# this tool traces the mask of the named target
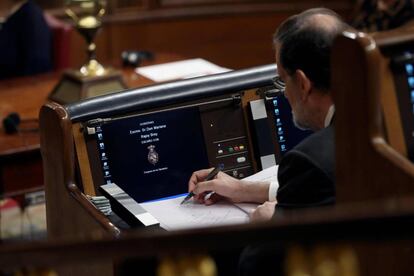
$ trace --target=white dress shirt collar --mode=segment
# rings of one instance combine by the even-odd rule
[[[332,104],[329,108],[327,113],[325,117],[324,124],[324,126],[325,128],[329,126],[330,125],[334,115],[335,111],[335,106]]]

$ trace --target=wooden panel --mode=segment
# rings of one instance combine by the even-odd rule
[[[244,3],[235,4],[233,0],[226,1],[204,0],[204,4],[194,5],[200,1],[166,0],[158,5],[157,1],[119,1],[111,2],[111,9],[105,19],[104,27],[96,39],[98,59],[104,63],[118,63],[122,50],[147,50],[155,52],[174,53],[189,57],[201,57],[223,66],[236,69],[270,63],[274,60],[272,45],[272,35],[279,24],[289,16],[311,7],[324,6],[334,9],[346,18],[351,13],[353,1],[273,1],[265,0],[257,2],[238,0]],[[85,53],[86,45],[82,38],[76,33],[72,36],[71,47],[71,66],[80,67],[85,61],[86,57]],[[165,5],[170,5],[167,9]]]
[[[18,79],[6,80],[0,82],[0,119],[3,120],[9,113],[14,112],[18,113],[23,122],[19,125],[23,128],[34,128],[33,131],[21,131],[11,134],[6,133],[1,125],[0,130],[0,185],[0,189],[7,193],[11,193],[36,187],[41,187],[43,184],[43,173],[40,159],[39,146],[40,148],[39,132],[34,129],[38,127],[36,120],[41,106],[45,101],[49,93],[57,81],[56,77],[51,79],[49,74],[40,76],[19,78]],[[28,124],[25,120],[29,120],[34,123]]]
[[[404,156],[408,156],[407,153],[407,148],[404,141],[402,125],[397,96],[394,83],[393,75],[390,69],[389,64],[390,60],[385,58],[381,60],[380,67],[380,73],[383,77],[382,78],[382,82],[380,87],[381,99],[381,104],[383,109],[384,117],[384,121],[385,127],[387,134],[387,140],[392,147]]]
[[[176,53],[183,56],[192,57],[201,57],[219,65],[235,69],[258,65],[273,63],[274,57],[271,40],[274,29],[286,16],[281,17],[269,16],[247,16],[245,17],[232,17],[231,19],[222,17],[169,21],[171,20],[162,20],[154,22],[142,22],[138,24],[113,24],[106,29],[111,38],[110,55],[114,59],[120,56],[121,52],[126,49],[147,50],[157,52]]]
[[[90,164],[85,143],[81,123],[73,124],[72,130],[74,138],[75,146],[76,153],[79,164]],[[85,165],[79,166],[80,173],[82,180],[83,193],[87,195],[93,196],[97,195],[96,194],[95,188],[93,184],[92,175],[89,166]]]
[[[260,224],[248,224],[237,226],[208,229],[196,229],[184,231],[165,232],[152,229],[148,231],[138,231],[117,239],[92,240],[88,242],[77,240],[47,241],[14,245],[5,243],[0,248],[0,270],[15,267],[52,267],[71,264],[73,268],[80,264],[92,264],[98,261],[104,261],[108,264],[111,260],[134,256],[142,258],[146,257],[185,256],[221,250],[221,257],[230,248],[239,248],[250,244],[263,243],[270,245],[276,240],[279,248],[290,248],[287,260],[286,275],[344,275],[351,276],[362,275],[366,276],[413,275],[414,269],[412,265],[413,253],[413,198],[409,198],[405,203],[398,207],[391,208],[387,202],[374,202],[341,207],[291,211],[289,215],[283,214],[277,217],[272,223]],[[153,275],[142,273],[128,274],[126,275]],[[277,265],[276,261],[271,265]]]
[[[5,157],[0,155],[0,194],[5,191],[7,195],[15,194],[21,192],[27,192],[33,189],[36,190],[43,187],[43,175],[42,164],[38,161],[42,159],[38,150],[33,150],[22,153]]]
[[[97,52],[97,59],[106,64],[120,63],[122,50],[147,50],[160,53],[173,53],[190,58],[195,57],[201,57],[220,65],[235,69],[265,64],[274,63],[274,55],[272,47],[272,35],[277,25],[287,17],[287,15],[278,17],[273,15],[258,16],[240,16],[228,18],[224,17],[178,20],[164,20],[137,22],[107,23],[96,38]],[[81,36],[75,32],[71,41],[71,67],[78,68],[86,61],[86,44]]]
[[[252,1],[246,0],[161,0],[162,6],[175,5],[183,5],[208,4],[227,4],[231,3],[235,4],[240,3],[247,3]],[[259,2],[275,2],[277,1],[267,0],[257,0],[256,3]]]
[[[109,10],[108,9],[108,14],[116,14],[126,12],[134,12],[147,10],[154,6],[156,1],[152,0],[113,0],[115,1],[110,1]]]
[[[146,10],[160,7],[160,8],[169,7],[178,7],[183,8],[191,6],[206,6],[229,5],[236,9],[241,5],[271,4],[279,6],[279,9],[273,9],[273,11],[289,9],[295,9],[299,10],[304,9],[304,6],[314,6],[312,7],[322,6],[335,9],[340,3],[344,4],[351,8],[350,5],[354,6],[356,1],[348,0],[338,0],[334,1],[330,0],[254,0],[107,0],[107,5],[109,9],[109,14],[115,14],[121,11],[127,11],[127,9],[139,10],[146,9]],[[44,9],[54,9],[54,12],[63,13],[63,8],[66,1],[62,0],[36,0],[37,4]],[[216,10],[216,13],[220,13],[220,10]],[[285,7],[284,9],[280,9],[280,7]]]
[[[333,52],[333,68],[332,84],[336,109],[335,121],[336,149],[336,181],[337,203],[361,201],[369,199],[397,198],[414,194],[414,164],[401,154],[403,150],[397,145],[399,152],[387,141],[383,131],[383,115],[381,105],[381,96],[391,92],[382,90],[390,87],[390,78],[382,76],[390,72],[385,69],[384,58],[378,49],[387,45],[396,45],[405,39],[414,41],[411,30],[401,34],[397,32],[389,34],[389,40],[379,43],[368,36],[360,33],[350,33],[337,39]],[[385,122],[393,121],[395,125],[399,123],[399,119],[395,117]],[[386,104],[392,104],[391,100]],[[398,131],[397,127],[392,131]]]
[[[242,4],[263,4],[267,3],[271,4],[280,5],[282,6],[287,4],[291,6],[291,8],[299,8],[296,6],[311,5],[315,7],[320,6],[328,6],[334,2],[348,2],[346,1],[334,1],[314,0],[310,1],[296,0],[254,0],[256,1],[248,0],[160,0],[162,7],[173,6],[179,6],[183,7],[187,6],[196,5],[200,6],[205,5],[205,6],[210,5],[227,5],[229,4],[236,8],[238,6]]]
[[[144,5],[144,1],[140,0],[116,0],[115,3],[116,7],[119,8],[137,7],[143,6]]]

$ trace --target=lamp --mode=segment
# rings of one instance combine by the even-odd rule
[[[60,103],[70,103],[85,98],[93,97],[125,89],[126,86],[122,78],[122,74],[118,71],[110,67],[106,68],[97,61],[95,52],[96,48],[94,41],[95,37],[102,25],[102,18],[106,11],[106,0],[66,0],[66,12],[70,18],[74,21],[77,30],[84,38],[87,44],[87,62],[78,70],[69,70],[65,71],[62,78],[50,95],[49,98]]]

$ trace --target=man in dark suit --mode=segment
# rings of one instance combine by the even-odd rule
[[[251,221],[260,221],[272,219],[274,214],[286,209],[303,208],[333,204],[335,200],[335,188],[334,169],[335,165],[334,132],[332,121],[334,113],[334,107],[330,89],[330,55],[334,38],[348,27],[335,12],[325,9],[320,8],[309,10],[289,18],[280,25],[274,36],[274,42],[278,79],[275,84],[281,87],[291,106],[294,123],[300,128],[313,130],[314,134],[304,140],[286,154],[281,161],[278,168],[278,182],[251,182],[243,180],[238,180],[224,173],[219,173],[215,179],[208,181],[203,181],[211,169],[194,172],[189,181],[189,190],[195,193],[195,199],[202,203],[209,205],[223,198],[235,202],[253,202],[262,203],[251,215]],[[266,243],[248,246],[240,255],[239,270],[239,275],[262,275],[271,271],[276,275],[283,275],[284,247],[277,243]],[[205,200],[206,191],[214,191],[215,195]]]
[[[335,200],[334,169],[335,165],[334,146],[334,133],[332,123],[334,107],[330,91],[330,56],[331,48],[334,38],[348,27],[337,14],[330,10],[322,8],[308,10],[289,18],[280,25],[274,36],[274,42],[279,81],[284,86],[285,94],[292,108],[293,120],[297,127],[316,131],[284,156],[279,166],[278,177],[279,189],[277,183],[263,182],[253,182],[238,180],[223,173],[219,173],[215,179],[208,181],[202,181],[212,169],[201,170],[193,173],[189,181],[189,189],[195,193],[195,199],[202,203],[209,205],[223,198],[236,202],[252,202],[263,203],[251,215],[252,221],[269,220],[277,210],[284,209],[300,208],[333,204]],[[215,191],[214,195],[208,199],[204,198],[206,191]]]
[[[280,25],[274,36],[277,70],[279,80],[274,83],[281,87],[291,106],[294,123],[301,129],[312,129],[315,133],[304,140],[286,154],[281,161],[278,168],[278,182],[252,182],[236,179],[220,172],[215,179],[208,181],[203,181],[211,169],[194,172],[189,181],[189,190],[196,194],[195,199],[202,203],[209,205],[223,198],[236,202],[253,202],[262,203],[251,215],[251,221],[260,221],[272,219],[274,214],[286,209],[303,208],[333,204],[335,200],[335,188],[334,169],[335,165],[334,132],[332,121],[334,113],[334,107],[330,89],[330,55],[334,38],[348,27],[335,12],[321,8],[309,10],[289,18]],[[284,247],[277,243],[266,243],[248,246],[240,255],[239,270],[239,275],[261,275],[271,271],[276,275],[283,275]],[[216,192],[211,198],[205,199],[206,190]]]

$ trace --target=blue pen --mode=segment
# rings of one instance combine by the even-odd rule
[[[204,180],[204,181],[208,181],[213,179],[221,170],[219,167],[215,167],[207,176]],[[183,200],[180,204],[180,205],[186,202],[194,196],[195,194],[191,191]]]

